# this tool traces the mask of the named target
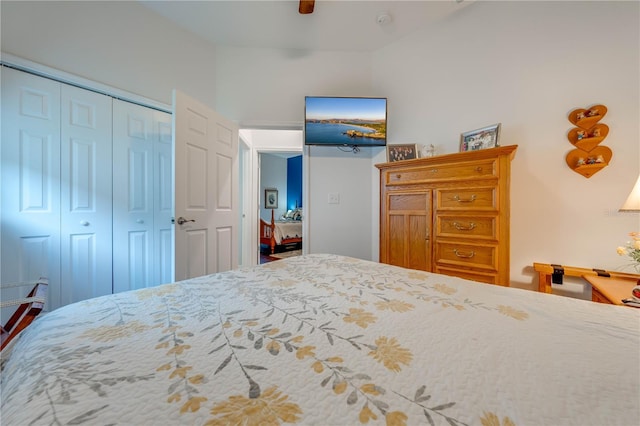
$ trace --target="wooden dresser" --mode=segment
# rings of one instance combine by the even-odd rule
[[[375,165],[380,169],[380,262],[389,264],[461,277],[483,282],[508,286],[510,279],[510,247],[509,243],[510,203],[510,167],[518,145],[513,145],[476,151],[465,152]]]

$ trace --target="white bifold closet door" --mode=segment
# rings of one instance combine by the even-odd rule
[[[2,67],[0,71],[2,80],[1,101],[2,120],[1,125],[1,201],[0,212],[1,226],[0,279],[3,284],[33,281],[42,276],[49,278],[48,295],[49,307],[60,306],[60,157],[60,96],[61,88],[59,83]],[[27,296],[28,288],[2,290],[2,300],[9,300]],[[3,309],[3,325],[6,320]]]
[[[173,280],[172,169],[172,135],[170,114],[119,100],[98,93],[2,66],[1,178],[0,217],[0,282],[7,283],[33,281],[42,276],[49,278],[47,311],[78,301],[115,292],[157,285]],[[0,296],[3,300],[23,297],[30,288],[3,290]]]
[[[114,292],[118,292],[148,287],[172,281],[173,275],[173,227],[171,222],[173,209],[172,192],[172,135],[170,114],[115,99],[113,105],[114,122],[113,147],[114,158],[113,229],[114,254],[113,259]]]
[[[43,276],[49,278],[47,311],[79,300],[112,293],[112,268],[110,260],[112,251],[111,219],[112,195],[111,168],[112,138],[111,98],[106,96],[12,69],[2,68],[2,203],[1,230],[2,234],[1,279],[3,283],[31,281]]]

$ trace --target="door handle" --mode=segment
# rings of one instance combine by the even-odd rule
[[[177,225],[182,225],[188,222],[195,222],[195,220],[191,219],[185,219],[184,217],[180,217],[175,221],[179,224]]]

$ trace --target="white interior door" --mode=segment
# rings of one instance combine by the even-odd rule
[[[0,278],[3,284],[36,280],[41,276],[49,278],[47,311],[60,306],[60,89],[60,83],[11,69],[2,67],[1,114],[2,118],[1,149],[1,174],[2,184],[0,214],[1,224]],[[1,299],[7,300],[25,296],[31,288],[3,290]]]
[[[61,89],[61,244],[60,248],[61,258],[62,305],[112,293],[112,264],[108,261],[112,255],[112,99],[108,96],[64,84]]]
[[[179,280],[232,269],[238,265],[238,230],[239,226],[238,189],[239,172],[237,158],[238,126],[202,103],[178,91],[173,92],[174,151],[175,243],[175,279]]]

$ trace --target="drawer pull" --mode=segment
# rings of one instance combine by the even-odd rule
[[[476,172],[481,173],[483,170],[483,168],[479,166],[475,168]]]
[[[402,175],[400,174],[396,174],[396,178],[399,179],[400,179]]]
[[[458,249],[453,249],[454,254],[458,257],[461,258],[470,258],[474,257],[475,253],[474,251],[470,251],[469,253],[462,253],[457,250]]]
[[[469,222],[469,226],[466,226],[466,227],[457,222],[452,223],[457,230],[466,231],[473,230],[476,226],[477,225],[473,222]]]
[[[473,193],[469,199],[462,199],[457,195],[456,194],[453,198],[453,200],[458,202],[461,203],[474,202],[476,199],[476,195],[474,194]]]
[[[433,173],[438,173],[438,169],[430,169],[430,172]]]

